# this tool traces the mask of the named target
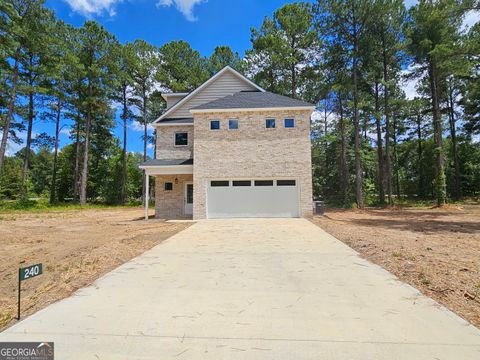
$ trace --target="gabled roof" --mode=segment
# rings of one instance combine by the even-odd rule
[[[259,86],[231,67],[227,66],[221,70],[214,75],[197,88],[184,97],[174,105],[170,108],[156,120],[153,123],[153,124],[161,122],[161,120],[167,117],[195,95],[212,83],[219,77],[226,72],[230,72],[236,76],[243,80],[255,88],[260,92],[265,92],[265,90]]]
[[[239,109],[248,109],[293,108],[309,108],[314,107],[314,105],[303,101],[280,95],[269,92],[240,92],[227,96],[221,98],[198,106],[191,109],[191,113],[204,110],[216,110]]]

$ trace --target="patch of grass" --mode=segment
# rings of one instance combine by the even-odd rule
[[[98,203],[90,203],[84,206],[82,206],[76,203],[59,203],[51,205],[47,199],[40,199],[36,200],[26,200],[22,201],[18,200],[0,200],[0,213],[25,212],[34,212],[63,211],[70,210],[93,209],[123,208],[127,208],[140,206],[141,202],[132,202],[125,205],[113,205]]]
[[[402,257],[402,253],[400,252],[394,251],[392,254],[392,256],[396,258],[400,258]]]
[[[430,285],[430,282],[422,273],[420,277],[420,281],[423,285],[427,286]]]

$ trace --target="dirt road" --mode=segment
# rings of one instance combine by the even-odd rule
[[[439,209],[378,210],[352,211],[328,210],[325,217],[314,218],[314,222],[330,233],[356,250],[365,258],[385,268],[404,281],[410,284],[455,312],[480,328],[480,207],[468,206],[461,208]]]
[[[89,284],[103,274],[150,248],[188,226],[184,223],[168,223],[158,220],[143,221],[143,210],[139,208],[121,208],[117,209],[93,209],[40,213],[0,214],[0,330],[15,322],[18,273],[18,268],[42,262],[45,274],[22,283],[22,317],[30,314],[57,300],[68,296],[78,289]]]

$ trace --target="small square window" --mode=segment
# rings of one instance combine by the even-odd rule
[[[251,186],[251,181],[249,180],[234,180],[233,182],[232,180],[232,185],[236,187],[241,186]]]
[[[230,119],[229,122],[229,129],[238,129],[238,120],[236,119]]]
[[[296,181],[294,180],[277,180],[277,186],[296,186]]]
[[[182,132],[180,133],[175,133],[175,146],[187,146],[188,144],[188,133],[186,132]]]
[[[256,185],[254,186],[273,186],[273,180],[255,180],[254,184]]]
[[[229,181],[219,180],[215,181],[211,181],[211,187],[228,187],[229,185]]]
[[[266,119],[266,128],[275,128],[275,119]]]
[[[165,182],[164,186],[164,190],[166,191],[170,191],[173,190],[173,183],[169,182]]]
[[[218,120],[211,120],[210,123],[210,129],[213,130],[219,130],[220,128],[220,121]]]
[[[287,128],[294,128],[295,126],[295,120],[290,118],[288,119],[284,119],[284,127]]]

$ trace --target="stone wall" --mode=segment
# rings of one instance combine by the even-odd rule
[[[157,127],[156,154],[156,159],[188,159],[193,158],[193,147],[194,141],[193,126],[178,125],[180,126],[165,126]],[[174,137],[176,132],[188,132],[188,146],[174,146]]]
[[[155,182],[155,217],[163,219],[176,219],[187,218],[184,214],[185,183],[193,181],[193,175],[157,175]],[[165,191],[165,182],[171,182],[173,185],[173,189],[169,191]],[[175,183],[175,178],[178,178],[178,184]]]
[[[208,180],[218,179],[276,177],[291,178],[297,179],[300,187],[300,214],[304,217],[312,216],[312,179],[310,125],[311,110],[278,110],[276,111],[261,111],[210,113],[195,114],[194,138],[194,188],[193,211],[194,219],[201,219],[206,217],[206,189]],[[239,130],[228,130],[228,119],[239,119]],[[284,118],[295,118],[295,128],[284,128],[283,122]],[[266,118],[276,118],[276,128],[272,129],[265,128],[265,122]],[[221,120],[221,130],[210,130],[210,120]]]

